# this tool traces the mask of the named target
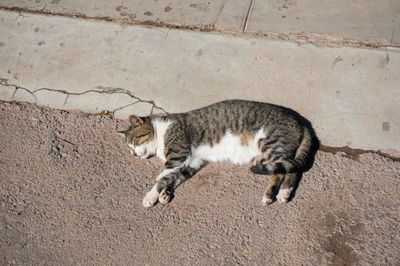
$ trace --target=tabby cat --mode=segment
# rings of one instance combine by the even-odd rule
[[[144,159],[156,155],[165,163],[164,168],[156,179],[156,183],[143,199],[143,206],[148,207],[155,205],[158,201],[162,204],[168,203],[172,197],[175,189],[186,180],[191,177],[203,166],[208,162],[227,161],[237,164],[253,163],[251,171],[257,174],[271,175],[271,181],[263,197],[262,202],[268,204],[274,201],[276,192],[280,191],[275,198],[281,202],[287,202],[297,181],[298,174],[302,172],[308,164],[310,158],[312,146],[312,131],[303,121],[307,121],[290,109],[266,103],[240,100],[226,100],[190,112],[171,114],[164,116],[139,117],[132,114],[129,118],[131,126],[128,130],[119,132],[124,135],[132,154]]]

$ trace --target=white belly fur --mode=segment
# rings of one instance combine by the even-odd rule
[[[202,145],[198,147],[193,149],[192,153],[192,157],[208,161],[218,162],[219,161],[228,161],[237,164],[245,164],[250,162],[256,157],[261,154],[258,148],[258,140],[265,137],[264,129],[260,129],[256,134],[253,140],[249,141],[246,145],[242,145],[241,141],[241,137],[228,132],[225,135],[217,144],[212,147],[209,145]]]

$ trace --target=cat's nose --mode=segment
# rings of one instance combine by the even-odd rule
[[[136,154],[134,150],[135,149],[130,149],[130,153],[132,156],[136,156]]]

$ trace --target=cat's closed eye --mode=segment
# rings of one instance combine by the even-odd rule
[[[139,145],[145,142],[149,139],[149,137],[146,133],[146,135],[144,135],[136,137],[136,139],[134,141],[134,145]]]

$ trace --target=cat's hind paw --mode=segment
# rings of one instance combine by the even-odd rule
[[[172,192],[168,190],[164,189],[165,190],[162,190],[158,198],[158,199],[161,204],[165,204],[171,201],[171,200],[173,196]]]
[[[286,188],[282,189],[280,189],[278,195],[276,197],[279,202],[284,203],[288,202],[289,199],[291,194],[292,189]]]
[[[256,174],[267,175],[271,174],[266,168],[258,164],[256,165],[255,165],[251,167],[250,168],[251,171]]]

